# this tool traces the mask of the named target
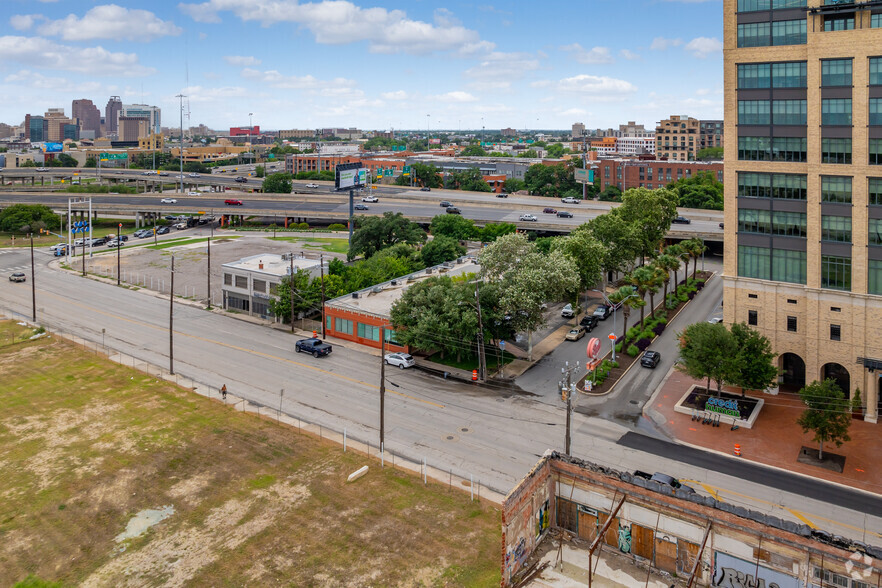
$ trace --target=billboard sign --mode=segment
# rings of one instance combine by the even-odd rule
[[[41,150],[45,153],[59,153],[63,151],[63,145],[60,143],[44,143]]]
[[[441,143],[441,139],[439,138],[435,138],[433,139],[429,139],[429,144],[439,144]]]
[[[367,169],[363,167],[361,163],[356,163],[352,164],[342,164],[336,166],[336,180],[335,185],[336,189],[346,189],[363,187],[367,181]]]
[[[578,168],[574,170],[574,178],[577,183],[581,183],[585,184],[589,183],[593,183],[594,179],[594,170],[578,169]]]

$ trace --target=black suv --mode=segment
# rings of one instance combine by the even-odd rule
[[[660,361],[661,356],[659,352],[655,351],[646,350],[641,358],[640,362],[641,366],[651,368],[655,368]]]
[[[597,326],[598,322],[598,317],[591,315],[586,315],[580,320],[579,325],[585,327],[588,332],[592,332],[593,328]]]
[[[452,206],[446,208],[446,213],[451,214],[461,214],[461,210],[458,207]]]
[[[570,212],[565,210],[562,210],[557,212],[557,216],[561,218],[573,218],[574,215]]]

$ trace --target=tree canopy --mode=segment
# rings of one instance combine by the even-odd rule
[[[478,168],[468,168],[468,169],[451,173],[448,177],[447,188],[457,189],[467,191],[488,192],[492,191],[489,185],[483,178],[482,174]]]
[[[395,213],[388,211],[381,217],[359,217],[358,225],[353,234],[348,256],[350,260],[359,255],[368,258],[384,248],[401,243],[410,244],[419,244],[425,242],[426,234],[420,226],[406,218],[401,212]]]
[[[469,145],[462,150],[459,154],[461,156],[487,156],[487,152],[483,148],[478,145]]]
[[[673,219],[677,217],[678,196],[676,192],[664,188],[653,190],[649,190],[645,188],[633,188],[624,193],[622,197],[622,205],[610,213],[620,215],[623,220],[634,227],[639,247],[637,252],[644,258],[652,254],[659,246],[670,228]]]
[[[0,211],[0,231],[8,232],[25,231],[35,231],[39,228],[58,229],[60,225],[60,218],[49,207],[42,205],[15,204]]]
[[[804,431],[814,433],[813,441],[819,443],[819,459],[823,460],[823,451],[824,443],[831,442],[838,447],[851,439],[848,432],[852,419],[850,404],[844,393],[833,379],[826,379],[821,382],[815,381],[800,390],[799,394],[807,408],[796,421]]]
[[[437,236],[425,244],[422,248],[420,252],[422,262],[427,267],[435,266],[441,263],[455,259],[466,254],[466,248],[461,246],[458,241],[450,237],[444,236]]]
[[[717,385],[717,393],[721,392],[722,384],[730,379],[737,368],[737,349],[735,340],[730,331],[721,323],[698,322],[690,325],[683,331],[680,337],[680,358],[677,367],[690,376],[697,379],[707,379],[707,390],[710,394],[710,383],[712,379]]]
[[[633,264],[639,249],[637,245],[638,239],[635,227],[627,222],[621,215],[607,213],[597,216],[583,225],[604,247],[601,263],[604,271],[611,272],[627,271]]]
[[[581,195],[581,187],[575,182],[573,166],[561,164],[550,166],[542,164],[534,164],[528,169],[524,176],[524,181],[529,192],[534,195],[559,198],[569,191],[574,191]]]
[[[764,336],[744,323],[736,323],[731,326],[731,331],[735,341],[737,349],[736,369],[729,383],[742,389],[742,396],[745,390],[764,390],[774,385],[777,381],[778,371],[776,363],[776,355],[772,350],[769,340]]]
[[[446,214],[435,215],[430,224],[430,231],[433,236],[446,236],[458,240],[468,240],[477,238],[481,231],[475,225],[474,221],[460,215]]]
[[[290,180],[290,174],[284,173],[275,173],[265,178],[263,182],[263,190],[267,193],[279,193],[290,194],[292,190],[292,184]]]
[[[723,184],[717,180],[714,172],[706,171],[698,173],[690,178],[682,178],[668,185],[668,189],[675,191],[679,196],[679,206],[689,208],[723,210]]]

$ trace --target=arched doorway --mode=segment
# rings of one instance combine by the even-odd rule
[[[805,363],[800,356],[793,353],[785,353],[780,356],[780,367],[782,374],[782,378],[781,383],[787,386],[792,387],[798,390],[805,386]]]
[[[846,398],[850,398],[851,394],[850,389],[850,376],[848,371],[844,367],[837,363],[828,363],[823,366],[821,371],[822,379],[833,379],[844,393]]]

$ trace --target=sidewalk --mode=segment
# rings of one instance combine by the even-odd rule
[[[879,462],[878,440],[882,431],[881,425],[853,419],[849,431],[851,440],[838,447],[825,443],[824,452],[846,456],[845,467],[841,474],[822,468],[800,463],[796,460],[802,446],[818,449],[811,433],[804,433],[796,421],[804,407],[797,394],[762,395],[765,403],[753,428],[733,430],[726,424],[714,428],[691,420],[690,416],[674,412],[674,406],[692,384],[704,387],[705,381],[698,382],[674,369],[644,409],[644,416],[650,418],[665,434],[679,442],[733,456],[734,443],[740,444],[742,459],[833,482],[878,494],[882,493],[882,466]],[[729,393],[740,394],[740,389],[727,389]]]

